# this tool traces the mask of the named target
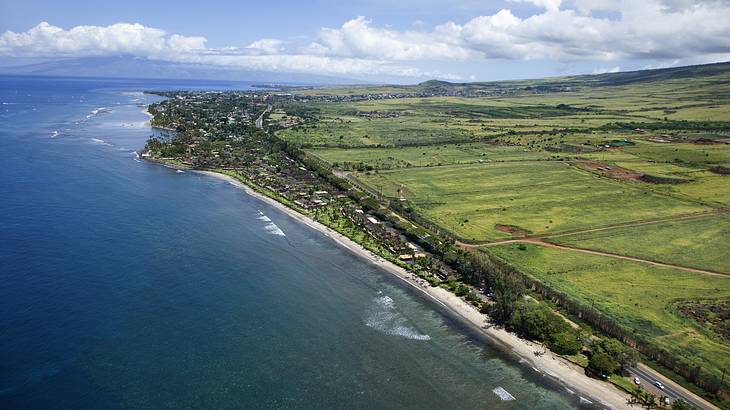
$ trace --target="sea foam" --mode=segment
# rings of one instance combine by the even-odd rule
[[[373,305],[368,311],[365,320],[365,324],[369,327],[386,334],[405,338],[413,340],[419,340],[426,341],[432,338],[426,334],[422,334],[412,327],[407,326],[408,322],[406,318],[397,310],[395,303],[388,295],[375,297]]]
[[[268,217],[260,211],[258,211],[259,216],[257,219],[262,221],[267,224],[263,227],[268,233],[279,236],[286,236],[286,234]]]
[[[100,114],[107,113],[111,113],[112,111],[110,108],[106,107],[100,107],[95,109],[94,109],[89,113],[91,114],[86,115],[86,119],[89,119]]]
[[[511,401],[515,400],[515,397],[513,396],[503,388],[501,386],[494,389],[493,388],[493,392],[503,401]]]

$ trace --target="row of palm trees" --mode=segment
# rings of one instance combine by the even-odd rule
[[[634,404],[638,404],[649,409],[660,409],[683,410],[687,410],[695,408],[680,398],[669,404],[669,398],[663,395],[658,397],[651,393],[636,386],[636,389],[631,392],[631,396],[628,400],[628,404],[632,405]]]

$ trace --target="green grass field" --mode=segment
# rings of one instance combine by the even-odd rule
[[[657,144],[649,142],[640,142],[636,147],[632,147],[630,152],[648,161],[673,163],[681,165],[687,165],[698,166],[705,165],[722,164],[730,162],[730,145],[725,144],[711,145],[687,144]]]
[[[552,238],[548,238],[550,242],[597,250],[653,260],[666,263],[728,273],[730,276],[730,242],[719,239],[730,237],[730,215],[725,214],[674,221],[668,221],[655,224],[621,228]]]
[[[371,166],[375,169],[385,169],[415,167],[421,167],[501,161],[519,161],[542,160],[550,158],[555,155],[548,152],[527,149],[523,147],[515,146],[496,145],[481,143],[466,143],[462,144],[455,144],[401,147],[395,148],[371,148],[349,149],[335,148],[310,150],[309,152],[339,168],[347,168],[359,163]]]
[[[372,86],[301,90],[300,94],[310,96],[397,93],[408,98],[367,99],[362,101],[310,102],[304,107],[317,121],[280,131],[278,135],[331,165],[334,170],[347,172],[375,191],[392,198],[406,198],[414,211],[466,241],[494,241],[512,238],[508,228],[535,235],[569,232],[730,208],[730,176],[709,171],[718,165],[730,168],[730,65],[712,65],[686,69],[474,84],[425,83],[417,86]],[[674,303],[730,298],[730,278],[659,268],[648,264],[537,246],[499,245],[488,250],[547,285],[585,303],[593,304],[628,329],[652,340],[670,353],[717,372],[730,363],[730,344],[698,324],[675,314]],[[550,239],[565,244],[707,270],[730,272],[730,215],[715,213],[709,216],[579,234]],[[630,179],[610,179],[605,167],[619,167],[636,172]],[[445,90],[454,93],[472,90],[472,97],[431,96]]]
[[[374,189],[392,197],[402,196],[411,200],[421,213],[464,239],[482,241],[505,238],[510,236],[496,229],[496,225],[514,225],[535,234],[562,232],[710,210],[707,207],[657,194],[637,187],[594,176],[561,162],[536,162],[499,163],[432,168],[404,169],[376,173],[358,174],[359,178]]]
[[[730,177],[726,175],[723,176],[707,172],[693,174],[695,180],[687,184],[681,184],[662,187],[665,191],[678,196],[683,196],[700,199],[716,206],[720,206],[725,207],[730,206]]]
[[[660,268],[646,264],[525,244],[523,251],[515,244],[490,247],[488,251],[508,261],[536,279],[561,292],[565,292],[584,304],[593,306],[616,320],[625,329],[648,339],[678,356],[697,364],[719,376],[722,368],[730,366],[730,346],[711,333],[676,314],[673,303],[684,300],[727,300],[730,296],[730,278],[693,273],[670,269]]]

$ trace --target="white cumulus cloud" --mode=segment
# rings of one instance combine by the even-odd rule
[[[263,54],[278,54],[284,52],[284,43],[282,40],[274,39],[260,39],[249,44],[246,48],[250,50],[259,52]]]
[[[43,22],[23,33],[7,31],[0,36],[0,56],[46,58],[127,55],[171,62],[201,64],[225,68],[271,71],[285,71],[337,75],[372,75],[418,77],[436,77],[448,79],[458,79],[453,75],[432,70],[425,71],[412,67],[394,64],[386,58],[366,58],[357,52],[349,56],[332,53],[314,52],[315,48],[303,48],[298,51],[287,51],[283,40],[275,39],[262,39],[243,47],[207,48],[205,37],[170,34],[160,29],[147,27],[140,24],[119,23],[108,26],[76,26],[68,30]]]
[[[730,59],[730,0],[511,0],[505,3],[528,2],[536,6],[532,15],[516,14],[506,7],[490,15],[475,16],[463,22],[446,21],[430,28],[421,23],[403,30],[380,26],[362,16],[348,20],[338,27],[323,27],[308,40],[263,38],[241,47],[235,45],[219,48],[207,47],[205,37],[174,34],[140,24],[120,23],[107,26],[78,26],[66,29],[44,22],[24,32],[7,31],[0,36],[0,56],[45,58],[126,55],[166,61],[204,64],[222,67],[276,71],[311,72],[321,74],[391,75],[396,76],[458,78],[451,74],[417,67],[434,67],[436,62],[487,62],[493,60],[542,60],[562,63],[594,61],[598,67],[611,67],[630,60],[659,65],[670,61],[706,62]]]
[[[562,2],[561,0],[508,0],[514,2],[526,3],[530,3],[538,7],[543,8],[547,10],[553,11],[557,11],[559,9]]]
[[[474,17],[464,23],[446,22],[429,31],[398,31],[376,27],[362,17],[351,20],[336,29],[323,29],[315,46],[319,53],[328,55],[361,56],[399,60],[433,59],[438,60],[510,59],[517,60],[548,59],[559,61],[636,59],[657,59],[696,58],[701,56],[724,55],[730,52],[730,2],[719,0],[644,0],[640,1],[618,0],[573,0],[568,8],[562,8],[560,0],[512,0],[532,3],[545,10],[524,18],[517,17],[508,9],[503,9],[494,14]],[[594,16],[593,11],[611,11],[618,12],[617,17]]]

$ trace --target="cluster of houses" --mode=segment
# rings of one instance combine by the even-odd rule
[[[169,99],[152,106],[151,112],[159,122],[164,122],[171,129],[177,130],[175,138],[149,144],[145,156],[162,159],[172,159],[197,168],[216,168],[236,171],[245,178],[305,210],[313,212],[329,212],[347,220],[364,231],[404,263],[416,265],[446,278],[449,269],[441,265],[420,248],[406,239],[391,223],[365,211],[344,192],[290,156],[275,143],[266,132],[255,127],[254,120],[269,105],[265,96],[232,92],[208,93],[183,92],[166,95]]]
[[[396,111],[358,111],[356,114],[357,116],[365,118],[395,118],[399,117],[404,113]]]

